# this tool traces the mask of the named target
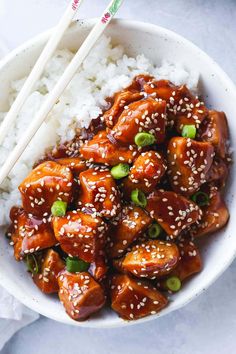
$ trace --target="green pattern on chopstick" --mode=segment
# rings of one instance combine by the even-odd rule
[[[108,6],[104,13],[104,14],[101,19],[101,22],[106,25],[112,18],[117,12],[119,9],[121,5],[124,0],[113,0]]]
[[[115,14],[118,10],[122,2],[122,0],[114,0],[112,4],[109,9],[109,10],[112,15],[116,15]]]

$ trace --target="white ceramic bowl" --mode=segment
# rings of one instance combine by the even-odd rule
[[[33,283],[30,276],[26,271],[24,264],[17,263],[12,256],[12,250],[8,244],[2,232],[0,239],[0,284],[24,304],[30,308],[52,319],[68,324],[86,327],[112,327],[121,326],[148,321],[164,315],[183,306],[192,300],[215,281],[230,264],[236,255],[236,247],[235,232],[236,224],[232,216],[226,228],[203,241],[201,247],[204,265],[203,271],[188,282],[179,293],[173,296],[173,301],[160,314],[148,317],[135,322],[125,322],[114,313],[106,309],[96,316],[85,322],[80,323],[72,320],[67,316],[62,306],[56,297],[43,295]],[[234,85],[227,75],[223,72],[215,62],[197,47],[182,37],[166,29],[145,23],[117,20],[110,25],[106,33],[111,36],[114,44],[120,43],[126,48],[126,53],[133,56],[143,53],[155,63],[159,64],[163,58],[183,64],[189,70],[193,69],[200,72],[200,82],[201,92],[208,106],[216,109],[225,111],[228,117],[233,148],[236,141],[236,90]],[[50,31],[33,39],[11,53],[0,66],[0,111],[7,108],[6,103],[10,82],[20,78],[29,73],[42,48],[49,36]],[[78,48],[93,25],[94,20],[74,24],[66,34],[61,44],[61,48],[68,48],[74,50]],[[236,200],[234,196],[236,180],[231,176],[235,176],[235,164],[232,169],[226,197],[231,216],[236,208]]]

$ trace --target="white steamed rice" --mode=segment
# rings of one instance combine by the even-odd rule
[[[0,194],[1,202],[0,225],[5,225],[8,221],[9,210],[12,206],[20,203],[20,195],[17,187],[27,175],[35,161],[44,153],[45,149],[57,143],[72,139],[74,136],[76,127],[88,127],[91,120],[99,115],[106,106],[106,98],[129,85],[136,74],[149,73],[160,79],[167,79],[178,85],[185,83],[191,91],[197,91],[198,76],[196,72],[189,72],[176,63],[163,62],[160,67],[156,67],[142,54],[135,58],[127,57],[122,46],[112,46],[110,38],[104,36],[98,43],[81,67],[51,113],[47,121],[38,132],[2,186],[3,190]],[[27,127],[34,117],[48,93],[53,87],[72,58],[74,54],[67,50],[59,50],[49,62],[42,77],[37,83],[35,89],[27,100],[18,118],[14,128],[10,130],[8,135],[0,149],[0,166],[2,164],[20,138]],[[11,91],[9,95],[9,106],[10,106],[23,85],[25,78],[11,83]],[[1,121],[6,113],[0,113]]]

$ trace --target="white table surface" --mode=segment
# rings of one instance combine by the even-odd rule
[[[122,353],[131,354],[152,354],[156,353],[165,354],[201,354],[236,353],[236,261],[210,289],[184,308],[158,320],[142,325],[120,329],[105,330],[81,329],[63,325],[42,317],[36,322],[17,333],[4,347],[1,354],[94,354],[118,354]],[[232,78],[236,83],[236,0],[126,0],[122,9],[119,13],[120,17],[152,22],[176,31],[191,40],[214,58]],[[4,40],[8,47],[12,49],[27,39],[54,25],[59,18],[68,0],[0,0],[0,39]],[[93,17],[98,16],[108,1],[104,0],[85,0],[80,12],[81,17]]]

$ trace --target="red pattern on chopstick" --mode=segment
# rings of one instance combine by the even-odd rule
[[[77,10],[79,3],[80,0],[74,0],[72,6],[72,8],[75,12]]]
[[[109,19],[111,16],[111,15],[108,11],[107,14],[106,12],[102,18],[102,23],[106,24]]]

